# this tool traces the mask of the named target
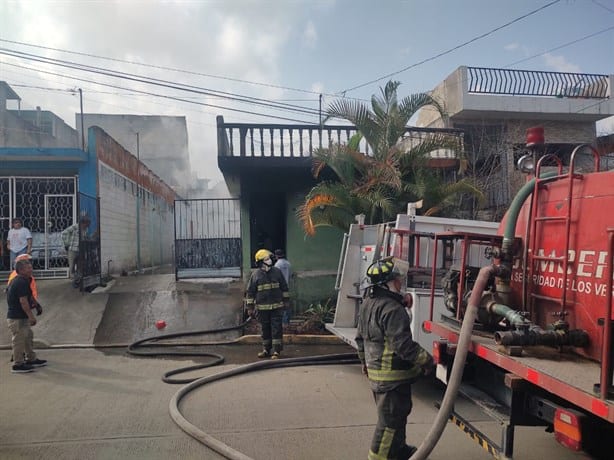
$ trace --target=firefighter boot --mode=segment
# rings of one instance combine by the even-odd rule
[[[262,351],[257,354],[258,358],[266,358],[270,356],[270,351],[265,349],[262,350]]]
[[[410,445],[405,445],[404,447],[400,449],[399,453],[398,458],[403,460],[407,460],[418,450],[416,446]]]

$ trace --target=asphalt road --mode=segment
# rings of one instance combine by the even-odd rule
[[[121,349],[51,349],[39,351],[39,357],[49,360],[49,365],[30,374],[10,374],[9,350],[0,350],[0,459],[218,459],[222,457],[181,431],[169,417],[169,401],[181,386],[164,384],[160,376],[168,370],[193,364],[199,360],[130,357]],[[181,409],[186,418],[207,433],[256,460],[316,459],[346,460],[365,459],[376,418],[375,409],[367,382],[357,365],[328,365],[265,370],[237,376],[201,387],[185,397]],[[516,459],[534,460],[587,458],[559,446],[542,428],[522,428],[516,432]],[[434,402],[441,398],[441,387],[434,381],[423,381],[414,386],[414,408],[407,428],[408,440],[417,444],[424,438],[436,414]],[[449,425],[430,459],[487,459],[492,457],[453,425]],[[205,348],[226,356],[226,365],[198,371],[198,376],[209,375],[254,360],[260,345],[239,344]],[[292,357],[352,351],[347,345],[287,345],[284,355]],[[498,440],[498,427],[476,410],[469,415],[470,421],[490,431],[493,439]]]

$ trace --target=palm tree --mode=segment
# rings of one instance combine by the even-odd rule
[[[360,101],[344,99],[334,101],[328,109],[328,118],[343,118],[354,124],[358,132],[350,140],[347,145],[334,145],[314,152],[313,176],[318,178],[326,166],[336,175],[335,180],[325,180],[315,185],[307,195],[304,204],[298,209],[297,214],[307,234],[312,236],[318,226],[335,226],[344,230],[353,222],[355,215],[364,214],[366,224],[381,222],[393,218],[409,201],[426,200],[427,212],[433,214],[447,209],[459,192],[480,192],[466,180],[455,184],[447,184],[437,173],[426,166],[429,153],[442,148],[459,150],[459,139],[439,134],[426,136],[406,151],[398,143],[405,133],[409,120],[422,108],[427,106],[436,109],[443,117],[444,111],[439,102],[424,92],[403,98],[399,103],[397,96],[398,81],[389,81],[381,92],[381,97],[372,96],[370,109]],[[359,152],[359,145],[364,138],[368,153]]]

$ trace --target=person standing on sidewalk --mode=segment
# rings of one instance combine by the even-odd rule
[[[288,286],[282,273],[279,269],[273,266],[272,253],[265,249],[259,249],[255,255],[255,261],[258,268],[251,275],[247,285],[246,294],[246,302],[248,313],[251,317],[255,314],[254,307],[257,311],[262,330],[263,351],[258,354],[259,358],[271,357],[271,359],[279,359],[283,346],[283,331],[282,324],[283,310],[287,307],[289,299]]]
[[[23,373],[32,372],[34,368],[46,365],[47,361],[38,359],[33,349],[33,335],[31,327],[38,324],[31,307],[32,295],[30,285],[32,274],[32,265],[29,260],[20,260],[14,264],[18,275],[9,285],[7,296],[8,309],[7,314],[7,324],[12,336],[12,349],[14,360],[11,373]]]
[[[62,240],[67,253],[69,269],[69,277],[73,282],[73,287],[77,288],[81,277],[80,272],[79,274],[80,268],[78,267],[79,247],[80,239],[84,238],[90,223],[90,218],[87,216],[82,216],[79,221],[79,223],[75,223],[65,229],[61,233]]]
[[[276,261],[274,266],[281,271],[288,286],[290,289],[290,282],[292,275],[292,268],[290,263],[287,259],[283,250],[279,249],[275,249],[274,253]],[[289,324],[290,316],[291,316],[290,305],[284,309],[282,321],[283,324]]]
[[[377,408],[378,418],[367,460],[383,460],[388,459],[407,460],[416,452],[417,447],[406,444],[406,430],[407,420],[412,408],[411,384],[421,376],[429,374],[433,371],[434,364],[431,356],[413,340],[410,325],[410,318],[405,308],[411,306],[406,304],[411,297],[404,297],[402,291],[404,277],[390,260],[383,259],[372,264],[366,271],[371,283],[365,292],[365,296],[360,308],[356,340],[358,355],[363,367],[363,371],[368,377]]]
[[[32,294],[32,299],[31,308],[36,309],[38,315],[42,314],[42,307],[38,301],[38,291],[36,281],[33,275],[30,280],[30,287]],[[18,276],[17,271],[13,270],[10,274],[7,283],[7,287],[6,289],[8,293],[8,288],[13,280]],[[30,261],[33,258],[28,254],[23,254],[16,257],[15,262],[22,260]]]
[[[10,252],[10,269],[14,268],[15,261],[16,257],[22,254],[31,254],[32,246],[32,235],[28,228],[22,226],[22,219],[14,218],[12,223],[13,227],[9,231],[7,237],[7,248]]]

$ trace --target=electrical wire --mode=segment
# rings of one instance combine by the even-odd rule
[[[357,85],[339,92],[338,94],[345,95],[346,93],[372,84],[414,68],[443,56],[451,53],[470,44],[482,39],[496,32],[524,19],[560,2],[560,0],[554,0],[549,3],[529,12],[510,21],[462,43],[430,57],[391,73],[385,75],[362,84]]]
[[[282,103],[274,103],[268,100],[221,91],[184,84],[152,77],[111,70],[85,64],[78,63],[12,50],[5,48],[0,48],[0,54],[26,60],[59,66],[76,70],[142,83],[149,84],[166,88],[189,92],[201,95],[223,97],[232,101],[248,103],[273,108],[314,115],[319,115],[319,111],[317,110],[298,105]]]
[[[142,66],[161,70],[165,70],[187,74],[225,80],[254,85],[310,94],[332,96],[336,95],[297,88],[290,87],[246,80],[192,71],[177,68],[155,65],[120,59],[107,57],[98,55],[57,48],[49,47],[23,42],[5,39],[0,38],[0,42],[4,42],[14,44],[32,47],[65,53],[105,60],[115,62]]]
[[[69,78],[73,80],[82,81],[102,86],[134,92],[145,95],[168,99],[191,104],[216,108],[224,110],[277,119],[303,124],[314,124],[306,121],[274,115],[261,113],[234,108],[212,104],[195,101],[187,100],[177,97],[128,88],[108,83],[104,83],[87,79],[71,76],[29,67],[7,62],[2,62],[2,64],[33,71],[65,78]]]
[[[547,54],[561,49],[572,45],[601,34],[614,29],[614,25],[605,29],[590,34],[585,36],[566,43],[555,47],[543,52],[527,57],[504,66],[503,68],[508,68],[514,66],[518,64],[535,58],[536,57],[542,56]]]

